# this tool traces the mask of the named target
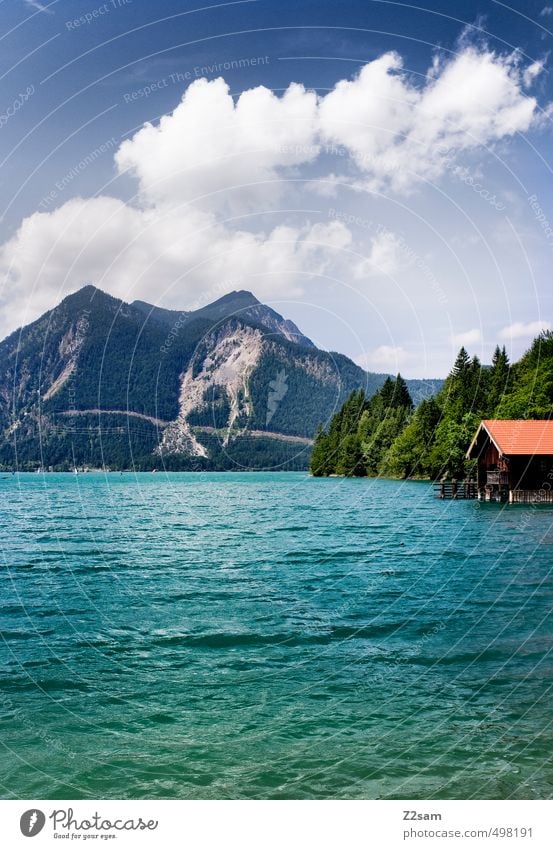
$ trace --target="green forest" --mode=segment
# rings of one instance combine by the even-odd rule
[[[467,478],[473,473],[472,461],[466,461],[465,455],[481,419],[549,419],[553,414],[553,332],[544,331],[520,360],[511,365],[505,348],[496,347],[491,365],[483,366],[477,357],[470,357],[463,346],[460,351],[441,391],[433,397],[422,401],[415,410],[404,379],[399,374],[395,380],[389,378],[371,399],[361,390],[353,391],[325,430],[321,426],[317,432],[309,469],[314,476],[383,476],[397,478]]]
[[[289,471],[306,470],[309,457],[309,446],[268,437],[241,435],[224,444],[222,435],[201,433],[197,435],[208,451],[208,457],[197,457],[184,454],[160,454],[155,450],[161,441],[162,431],[152,423],[120,414],[103,414],[100,420],[97,414],[59,417],[54,423],[45,417],[41,423],[30,423],[24,437],[0,443],[0,471],[16,469],[35,472],[38,466],[53,471],[71,471],[75,466],[116,470],[150,471],[155,468],[170,471],[225,471],[262,470]]]

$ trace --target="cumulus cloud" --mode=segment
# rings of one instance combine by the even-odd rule
[[[262,295],[297,293],[304,275],[325,273],[332,263],[344,263],[345,252],[352,246],[352,236],[345,222],[290,224],[283,212],[278,225],[260,230],[255,213],[278,210],[287,192],[297,193],[302,177],[312,187],[314,166],[321,180],[319,193],[339,191],[340,182],[401,192],[412,189],[420,179],[435,179],[464,151],[486,146],[529,128],[536,119],[537,101],[524,90],[524,74],[529,82],[539,73],[535,63],[524,70],[520,58],[468,46],[449,61],[435,60],[424,84],[414,84],[397,53],[388,53],[365,65],[353,79],[341,80],[323,97],[295,82],[280,96],[261,85],[233,98],[224,79],[194,81],[174,110],[155,124],[148,123],[120,145],[115,155],[115,167],[136,182],[136,197],[127,203],[112,197],[74,198],[53,211],[31,215],[0,251],[4,313],[13,328],[22,296],[32,296],[34,313],[55,303],[61,294],[90,281],[121,297],[158,300],[168,292],[165,302],[180,307],[225,280],[238,281]],[[382,233],[372,240],[365,261],[341,265],[343,273],[394,273],[398,266],[400,246],[394,234]]]
[[[389,53],[365,66],[354,80],[341,81],[322,101],[319,109],[323,138],[348,148],[362,174],[366,175],[369,186],[390,186],[396,190],[409,189],[418,179],[435,179],[441,175],[451,158],[464,151],[488,146],[500,139],[528,130],[535,118],[537,102],[522,91],[523,73],[516,54],[500,56],[490,51],[467,47],[448,63],[434,65],[425,86],[416,88],[402,69],[400,57],[394,53]]]
[[[367,257],[360,260],[354,267],[354,276],[360,280],[368,275],[394,275],[402,265],[401,255],[402,249],[402,243],[400,238],[390,231],[382,231],[371,239],[369,253]]]
[[[262,85],[246,91],[234,100],[224,79],[198,80],[187,89],[179,106],[156,125],[148,124],[122,144],[115,157],[119,170],[133,174],[138,180],[142,197],[149,203],[193,201],[219,206],[268,201],[282,187],[279,180],[293,169],[314,161],[319,155],[346,152],[356,166],[358,177],[399,190],[412,186],[419,178],[433,179],[440,175],[452,156],[463,151],[486,146],[529,128],[536,113],[536,100],[522,90],[543,70],[541,60],[522,68],[518,54],[501,55],[467,46],[448,62],[435,61],[423,86],[413,84],[398,54],[392,51],[365,65],[353,79],[339,81],[327,95],[320,97],[295,82],[279,97]]]
[[[528,323],[516,322],[502,329],[499,335],[500,339],[505,340],[524,338],[533,338],[543,331],[552,329],[551,323],[543,320],[538,320]]]
[[[165,302],[182,308],[183,302],[213,291],[221,295],[221,286],[228,280],[228,290],[244,286],[254,289],[261,297],[280,292],[299,294],[298,278],[301,273],[324,274],[333,255],[350,244],[351,234],[341,222],[307,224],[303,227],[277,226],[267,232],[252,233],[245,230],[230,230],[208,213],[189,209],[167,212],[156,209],[138,209],[113,198],[100,197],[87,200],[74,199],[51,213],[37,213],[26,220],[14,237],[0,249],[0,266],[5,272],[4,302],[10,305],[10,329],[30,319],[24,297],[29,294],[37,314],[52,306],[66,291],[75,290],[86,280],[125,300],[139,298],[155,300],[165,294]]]
[[[402,346],[382,345],[375,349],[364,354],[356,358],[356,363],[367,370],[391,372],[397,373],[402,365],[406,364],[411,359],[409,354]]]
[[[191,201],[212,208],[257,207],[279,197],[282,186],[277,178],[279,171],[315,160],[319,152],[315,137],[317,95],[293,83],[280,98],[263,85],[246,91],[234,102],[225,80],[220,78],[212,81],[201,79],[190,85],[176,109],[169,115],[162,117],[158,125],[147,124],[130,139],[123,142],[115,157],[120,172],[128,172],[138,179],[140,194],[146,203],[180,203]]]
[[[457,345],[466,346],[477,344],[482,341],[482,334],[480,329],[476,328],[452,335],[452,342]]]

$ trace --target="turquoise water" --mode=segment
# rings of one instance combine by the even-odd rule
[[[1,586],[0,794],[5,798],[550,798],[553,793],[553,510],[547,508],[436,501],[428,483],[310,478],[300,473],[97,475],[24,475],[0,478],[2,571]]]

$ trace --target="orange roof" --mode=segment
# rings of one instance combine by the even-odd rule
[[[553,420],[483,420],[469,451],[470,452],[476,441],[478,434],[484,428],[502,455],[553,455]]]

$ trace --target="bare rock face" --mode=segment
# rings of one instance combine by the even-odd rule
[[[177,420],[165,429],[160,447],[160,453],[181,453],[185,448],[195,456],[206,456],[206,451],[193,434],[188,421],[189,414],[208,409],[210,390],[217,389],[226,395],[230,412],[226,424],[227,434],[223,444],[227,443],[236,421],[241,415],[251,417],[253,410],[249,387],[249,377],[261,358],[264,337],[259,329],[233,324],[222,325],[218,330],[207,335],[196,351],[186,371],[182,376],[179,400],[179,414]]]
[[[259,303],[250,307],[245,311],[246,316],[258,322],[278,336],[305,347],[315,348],[313,342],[301,332],[295,324],[290,319],[285,319],[278,313],[271,308]]]
[[[53,397],[66,383],[75,371],[77,365],[79,353],[84,344],[89,326],[88,319],[82,314],[63,336],[58,347],[59,355],[58,372],[57,376],[52,375],[50,384],[43,396],[43,400],[46,401]]]

